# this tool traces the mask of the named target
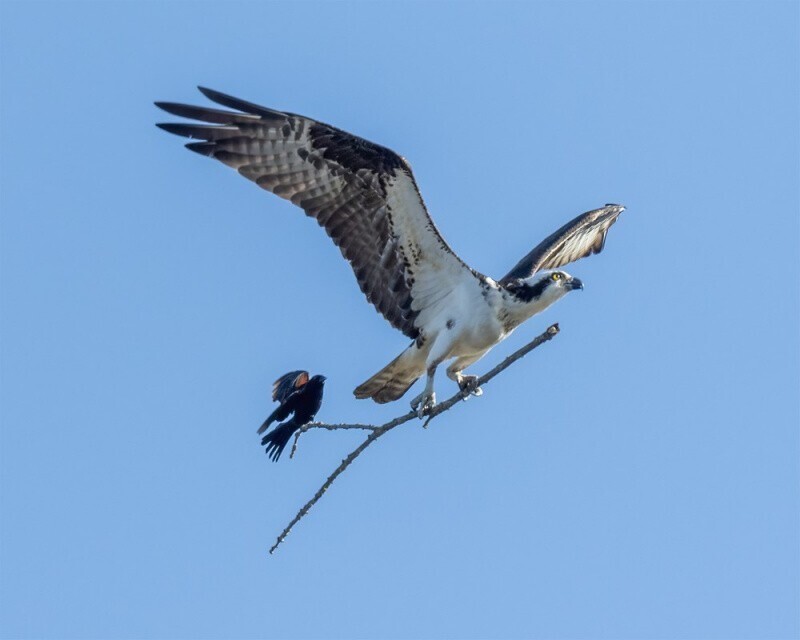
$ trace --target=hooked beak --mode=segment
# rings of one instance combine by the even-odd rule
[[[577,278],[573,277],[567,281],[567,285],[569,290],[573,290],[578,289],[583,290],[584,288],[582,281]]]

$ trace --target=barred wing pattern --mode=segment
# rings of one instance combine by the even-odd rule
[[[418,338],[427,307],[439,304],[464,277],[480,278],[452,252],[437,230],[426,209],[407,162],[393,151],[331,126],[299,115],[272,110],[202,87],[200,91],[212,101],[238,111],[231,111],[158,101],[155,105],[172,114],[206,123],[173,123],[157,125],[168,132],[202,141],[186,144],[187,148],[225,163],[263,188],[301,207],[324,228],[352,267],[364,295],[391,324],[412,339]]]
[[[501,283],[507,283],[513,280],[527,278],[540,269],[555,269],[584,257],[601,252],[604,246],[607,233],[624,209],[621,205],[608,204],[604,207],[584,213],[564,225],[544,240],[514,266],[511,271],[502,278]]]

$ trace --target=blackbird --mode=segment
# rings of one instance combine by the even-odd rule
[[[317,375],[310,377],[307,371],[299,370],[287,373],[276,380],[273,385],[272,397],[279,405],[258,429],[259,435],[267,430],[274,421],[286,420],[264,436],[261,443],[266,446],[266,454],[276,462],[293,434],[304,425],[312,421],[321,406],[325,376]],[[285,419],[292,413],[292,418]]]

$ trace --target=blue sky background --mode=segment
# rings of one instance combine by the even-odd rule
[[[797,2],[543,3],[5,3],[0,4],[1,462],[0,633],[7,638],[793,638],[799,636],[798,257],[798,6]],[[587,286],[528,323],[475,368],[480,373],[557,320],[563,333],[488,386],[483,397],[446,413],[426,431],[413,423],[391,432],[356,462],[272,558],[266,552],[283,526],[362,435],[357,433],[312,433],[295,459],[269,463],[254,431],[272,408],[268,387],[281,372],[302,367],[329,376],[321,420],[378,422],[405,411],[407,402],[382,407],[352,399],[351,390],[396,355],[407,342],[365,303],[344,260],[312,220],[218,164],[190,153],[153,123],[171,119],[153,106],[154,99],[206,103],[196,84],[322,119],[391,147],[409,158],[437,226],[461,257],[486,274],[500,276],[542,238],[577,213],[614,201],[628,205],[602,253],[570,268]],[[441,377],[440,397],[453,388]]]

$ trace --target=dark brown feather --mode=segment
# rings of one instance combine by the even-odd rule
[[[405,160],[391,150],[328,125],[297,115],[273,110],[204,88],[199,88],[209,99],[242,113],[158,101],[157,106],[173,114],[221,126],[167,123],[158,125],[170,133],[201,140],[185,145],[191,150],[220,160],[263,188],[298,205],[321,225],[351,264],[361,289],[368,299],[391,324],[413,339],[420,333],[413,323],[418,313],[411,308],[410,276],[407,272],[407,261],[394,237],[392,213],[387,206],[387,183],[401,171],[411,176],[410,168]],[[449,250],[431,222],[431,227],[445,249]]]

